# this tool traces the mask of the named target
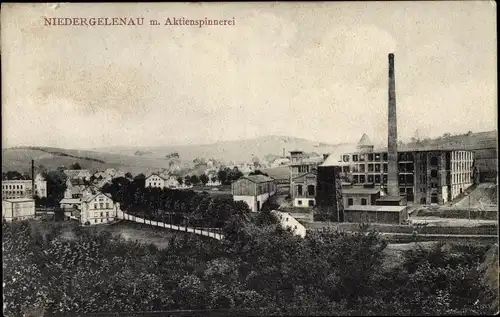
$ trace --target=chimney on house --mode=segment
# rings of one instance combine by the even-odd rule
[[[398,161],[397,138],[397,124],[396,101],[395,81],[394,58],[394,54],[390,53],[388,56],[389,64],[389,75],[388,98],[388,173],[387,192],[389,196],[399,196],[398,175]]]

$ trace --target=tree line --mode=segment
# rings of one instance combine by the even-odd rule
[[[122,240],[105,231],[98,231],[94,228],[76,228],[72,230],[73,239],[62,239],[60,235],[68,230],[51,224],[41,229],[40,223],[28,222],[3,223],[4,245],[4,312],[6,316],[18,316],[29,310],[44,310],[48,315],[78,313],[155,311],[196,309],[201,310],[226,309],[238,312],[246,310],[252,315],[330,316],[381,315],[471,315],[489,314],[499,308],[491,305],[496,294],[480,283],[483,273],[476,265],[483,261],[486,248],[471,245],[451,246],[449,251],[439,245],[430,250],[421,249],[405,252],[403,264],[393,270],[383,267],[386,244],[376,233],[364,232],[349,234],[327,230],[310,233],[303,239],[282,228],[271,213],[263,212],[252,218],[233,217],[224,230],[226,238],[221,241],[185,234],[172,237],[167,248],[163,249]]]

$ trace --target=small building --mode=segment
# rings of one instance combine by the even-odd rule
[[[268,198],[276,193],[276,184],[274,179],[263,175],[252,175],[250,176],[244,176],[232,183],[232,193],[234,201],[243,201],[247,203],[251,211],[256,212],[261,210],[262,206],[268,199]]]
[[[164,176],[157,173],[151,173],[145,180],[145,186],[148,187],[159,188],[163,188],[166,186],[165,184],[167,180],[167,177]]]
[[[45,179],[42,175],[43,174],[37,174],[34,181],[35,189],[35,195],[41,198],[47,197],[47,183]]]
[[[292,179],[293,188],[290,188],[291,193],[293,198],[293,207],[312,207],[316,205],[315,196],[316,196],[317,174],[317,170],[312,170],[312,171],[300,174]]]
[[[7,221],[18,220],[22,220],[35,218],[35,204],[34,199],[22,198],[15,198],[11,199],[2,199],[2,218]]]
[[[270,212],[275,215],[280,221],[281,226],[286,229],[286,228],[290,228],[293,233],[300,236],[304,238],[306,234],[306,228],[298,221],[288,213],[286,212],[282,212],[275,210],[274,210]]]
[[[370,206],[354,205],[348,207],[344,209],[344,221],[354,223],[371,223],[394,224],[404,224],[408,219],[408,206]]]
[[[351,187],[342,187],[342,194],[343,198],[344,206],[361,205],[375,205],[377,200],[381,197],[381,188],[369,188],[357,186]]]

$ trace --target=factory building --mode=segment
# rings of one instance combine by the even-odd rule
[[[474,153],[470,151],[456,150],[421,150],[415,149],[406,151],[398,151],[397,171],[398,175],[397,183],[399,195],[409,202],[419,204],[444,204],[453,199],[474,183],[473,175],[474,163]],[[386,151],[360,152],[342,154],[339,161],[335,162],[333,159],[325,161],[325,165],[340,165],[343,173],[349,175],[351,184],[350,188],[345,186],[344,196],[348,198],[367,191],[366,186],[370,186],[384,194],[388,186],[388,155]]]
[[[317,167],[324,162],[324,157],[306,157],[303,151],[292,151],[290,154],[290,194],[294,207],[312,207],[316,205],[315,196],[316,196],[317,176]]]

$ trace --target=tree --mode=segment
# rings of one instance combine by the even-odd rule
[[[191,184],[196,185],[201,182],[200,181],[200,180],[198,176],[193,174],[194,175],[190,176],[190,180]]]
[[[77,162],[76,162],[72,164],[71,164],[69,169],[74,170],[80,170],[82,169],[81,165]]]
[[[218,180],[216,176],[212,176],[214,177],[211,177],[211,181],[214,183]]]
[[[190,186],[192,184],[191,181],[191,177],[188,175],[187,174],[184,178],[184,183],[186,186]]]
[[[228,169],[222,168],[217,172],[217,177],[223,185],[224,184],[225,184],[228,179]]]
[[[204,186],[208,183],[209,179],[209,177],[205,174],[201,174],[203,175],[200,175],[199,179]]]
[[[183,178],[179,176],[176,178],[176,179],[180,186],[181,185],[183,184]]]
[[[20,173],[16,171],[9,171],[5,174],[5,178],[8,180],[21,180],[23,177],[24,176]]]
[[[133,179],[133,175],[129,172],[128,171],[125,175],[125,177],[129,179]]]

